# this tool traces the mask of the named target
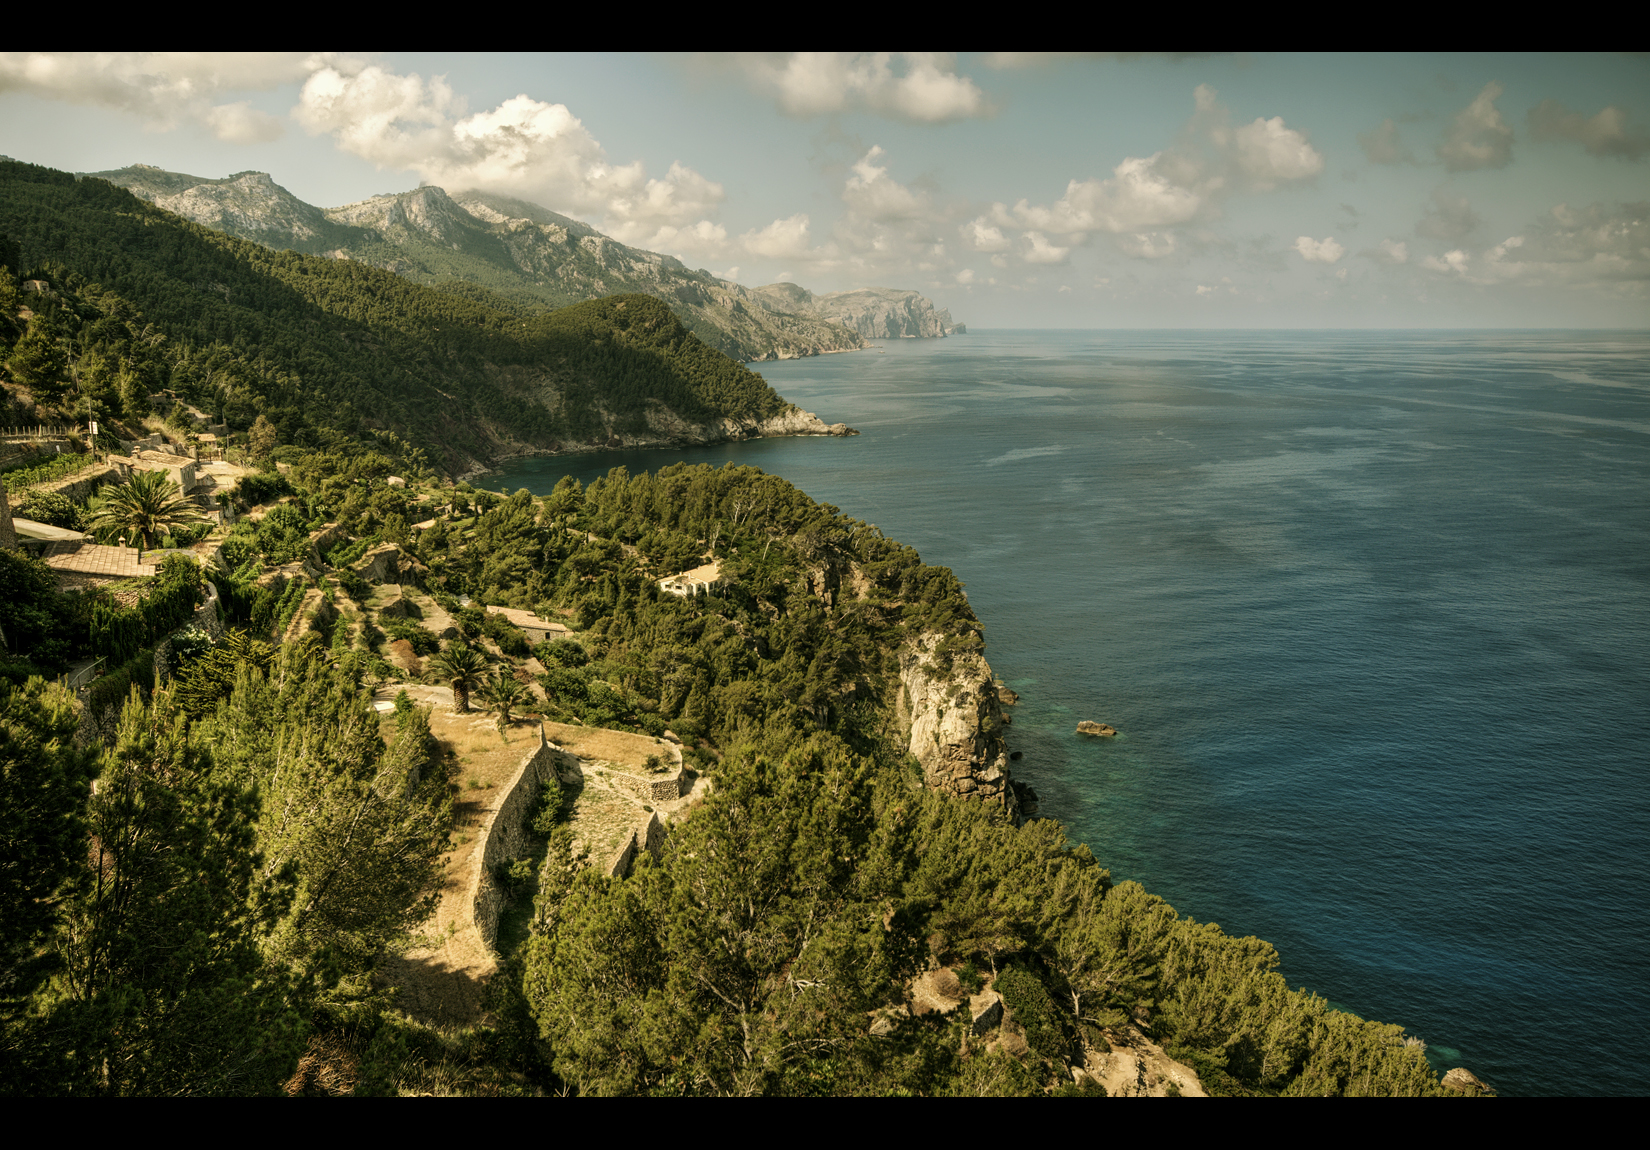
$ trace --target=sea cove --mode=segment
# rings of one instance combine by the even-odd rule
[[[545,493],[566,473],[587,481],[615,466],[650,471],[673,461],[756,464],[955,570],[984,624],[992,668],[1021,695],[1008,743],[1025,754],[1015,771],[1119,879],[1135,878],[1189,915],[1276,943],[1289,981],[1423,1037],[1440,1066],[1467,1065],[1506,1093],[1636,1093],[1647,1071],[1646,897],[1633,874],[1645,843],[1650,630],[1650,341],[1640,332],[984,332],[938,341],[897,341],[857,354],[764,365],[762,374],[787,399],[861,436],[759,440],[685,452],[621,451],[516,461],[478,484]],[[1117,739],[1078,737],[1082,718],[1115,724]]]

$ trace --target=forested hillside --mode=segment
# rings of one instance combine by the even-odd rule
[[[1396,1027],[1357,1019],[1283,983],[1272,946],[1197,923],[1102,867],[1107,844],[1071,845],[1057,824],[925,788],[899,709],[901,661],[916,647],[962,661],[981,650],[983,633],[953,573],[755,468],[668,467],[655,476],[614,472],[585,488],[568,478],[545,498],[386,481],[392,461],[371,449],[294,452],[290,476],[246,484],[267,513],[234,526],[211,578],[237,632],[183,653],[166,685],[134,663],[125,710],[100,753],[73,750],[74,704],[40,680],[0,685],[0,748],[9,817],[0,843],[7,981],[0,988],[0,1089],[13,1093],[369,1093],[753,1095],[1033,1095],[1179,1091],[1134,1066],[1135,1051],[1160,1049],[1215,1094],[1415,1094],[1440,1090],[1421,1048]],[[627,877],[603,877],[577,857],[567,820],[579,797],[549,785],[532,819],[533,850],[499,873],[518,906],[478,1025],[446,1028],[399,1012],[381,962],[411,944],[441,859],[460,834],[450,821],[460,763],[407,701],[379,717],[369,701],[415,680],[418,657],[436,682],[471,683],[484,705],[569,723],[679,737],[710,792]],[[686,599],[661,592],[657,580],[709,555],[727,576],[715,593]],[[27,600],[6,609],[70,617],[30,561],[0,552]],[[571,629],[534,646],[485,603],[534,611]],[[285,588],[264,578],[327,522],[339,527]],[[360,574],[363,554],[386,545],[399,557],[401,587],[378,589]],[[406,614],[415,584],[440,620]],[[64,642],[108,642],[109,628]]]
[[[140,376],[138,390],[175,387],[243,430],[261,413],[275,424],[284,443],[318,447],[331,431],[355,438],[380,429],[403,437],[443,470],[458,471],[518,450],[545,450],[622,435],[647,436],[651,411],[667,410],[684,423],[706,428],[722,419],[750,426],[787,406],[758,376],[696,340],[656,297],[619,297],[533,315],[480,287],[464,293],[434,291],[367,264],[270,249],[181,220],[106,182],[0,160],[0,228],[21,266],[10,269],[0,356],[28,337],[59,344],[63,362],[38,372],[50,404],[79,402],[82,357],[110,354]],[[30,296],[39,320],[18,324],[19,279],[45,282],[51,293]]]

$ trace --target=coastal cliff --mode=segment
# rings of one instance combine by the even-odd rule
[[[472,457],[459,469],[461,478],[468,480],[492,470],[506,460],[532,456],[588,453],[602,450],[704,446],[760,438],[796,436],[852,436],[860,433],[843,423],[827,424],[815,414],[793,406],[767,417],[720,417],[704,423],[686,420],[661,403],[653,403],[645,413],[646,431],[618,430],[619,420],[609,415],[604,420],[608,430],[587,438],[558,441],[548,448],[525,443],[498,442],[485,459]]]
[[[936,308],[932,302],[914,290],[870,288],[816,295],[794,283],[777,283],[755,289],[751,294],[766,307],[778,312],[813,316],[856,333],[865,339],[916,338],[942,338],[966,333],[966,325],[954,322],[948,310]]]
[[[1010,773],[1002,733],[1004,725],[993,674],[978,649],[950,650],[957,637],[929,632],[900,653],[900,690],[895,710],[902,732],[908,732],[908,749],[922,766],[924,784],[927,788],[999,806],[1015,823],[1023,817]]]

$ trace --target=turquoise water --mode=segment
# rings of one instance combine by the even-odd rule
[[[957,571],[985,628],[992,667],[1022,695],[1009,738],[1043,806],[1120,877],[1137,879],[1188,915],[1275,942],[1287,977],[1362,1015],[1405,1024],[1447,1065],[1465,1065],[1509,1094],[1642,1093],[1650,1067],[1650,921],[1643,866],[1650,813],[1650,338],[1642,333],[1149,333],[997,331],[762,367],[788,400],[861,431],[859,438],[767,440],[685,452],[617,452],[524,461],[482,483],[545,492],[565,473],[586,481],[616,465],[649,470],[677,461],[757,464]],[[1116,740],[1079,739],[1073,728],[1084,717],[1115,724]]]

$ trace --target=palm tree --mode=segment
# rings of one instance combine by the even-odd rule
[[[475,648],[459,643],[453,643],[430,658],[428,668],[432,675],[450,682],[454,695],[456,714],[470,714],[469,699],[470,689],[482,682],[487,667],[485,655]]]
[[[179,486],[160,471],[136,471],[127,484],[105,489],[88,521],[92,529],[132,530],[139,541],[139,560],[143,551],[151,547],[154,535],[161,530],[196,524],[204,518],[193,503],[182,495]]]
[[[507,731],[511,718],[511,712],[526,703],[530,696],[530,688],[501,671],[482,683],[479,694],[488,705],[499,712],[498,727],[501,737],[507,741]]]

